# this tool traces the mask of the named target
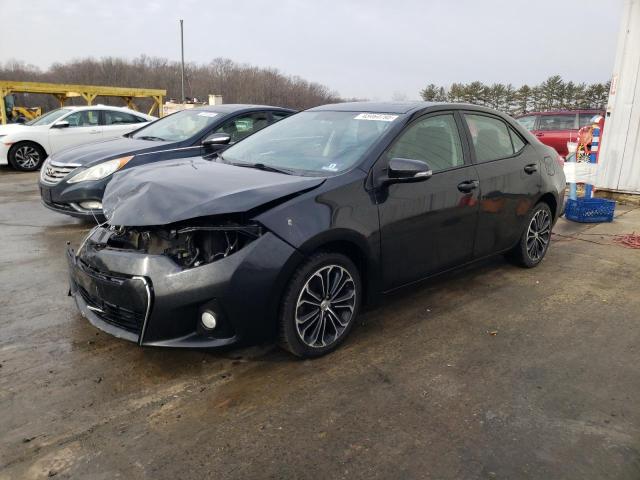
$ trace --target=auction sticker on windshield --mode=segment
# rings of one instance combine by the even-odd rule
[[[399,115],[384,114],[372,113],[361,113],[354,117],[354,119],[361,120],[383,121],[390,122],[395,120]]]
[[[202,112],[198,113],[198,116],[209,117],[214,117],[218,115],[218,113],[212,112]]]

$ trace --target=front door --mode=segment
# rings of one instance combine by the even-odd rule
[[[425,161],[434,173],[428,180],[418,183],[394,184],[378,188],[377,195],[381,232],[382,270],[384,289],[389,290],[463,263],[471,259],[477,219],[477,193],[478,179],[460,135],[461,121],[451,112],[428,115],[417,119],[403,130],[378,162],[374,171],[380,173],[392,158],[406,158]]]
[[[539,156],[538,152],[500,118],[487,114],[466,112],[464,115],[470,136],[480,185],[480,199],[477,235],[473,257],[478,258],[513,247],[520,237],[527,216],[540,194],[541,189]]]
[[[66,116],[61,120],[68,122],[68,126],[61,128],[56,128],[54,124],[49,130],[49,141],[52,153],[71,146],[98,141],[102,138],[102,134],[103,128],[100,124],[100,112],[97,110],[80,110]]]

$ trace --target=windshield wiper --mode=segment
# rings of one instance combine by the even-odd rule
[[[239,163],[235,163],[227,162],[235,166],[251,168],[259,169],[260,170],[291,175],[294,173],[291,170],[275,167],[261,163],[247,163],[243,162]]]
[[[145,140],[158,141],[166,141],[163,138],[154,136],[139,136],[141,137],[137,137],[137,138]]]

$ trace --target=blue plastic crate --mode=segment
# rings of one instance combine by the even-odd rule
[[[613,220],[616,202],[612,200],[597,198],[579,198],[576,200],[568,199],[565,208],[565,217],[570,220],[583,223],[591,223],[610,222]]]

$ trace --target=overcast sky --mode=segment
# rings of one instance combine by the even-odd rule
[[[16,0],[0,0],[3,22],[0,43],[0,62],[17,59],[45,68],[52,63],[83,57],[119,56],[132,58],[141,54],[180,59],[178,18],[185,20],[185,61],[206,62],[216,57],[226,57],[238,62],[278,68],[282,72],[322,83],[344,96],[385,100],[401,97],[416,99],[420,89],[429,83],[444,84],[474,81],[536,84],[553,74],[560,74],[567,80],[590,82],[606,81],[611,75],[623,0],[281,0]]]

